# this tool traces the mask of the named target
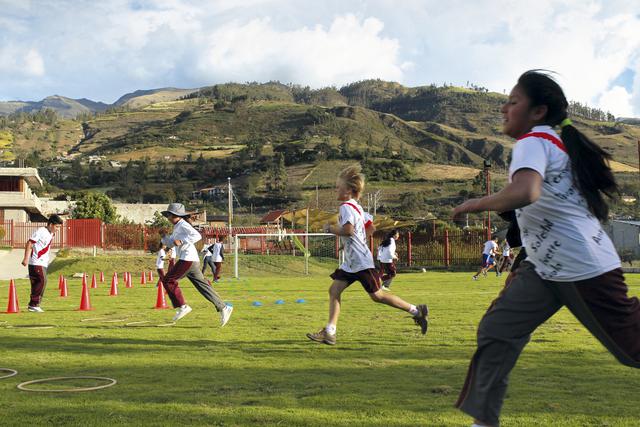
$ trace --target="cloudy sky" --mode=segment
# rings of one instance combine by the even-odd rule
[[[569,98],[611,111],[616,116],[640,116],[640,8],[637,0],[538,0],[531,2],[512,0],[200,0],[91,0],[0,0],[0,100],[38,100],[54,93],[74,98],[84,97],[110,103],[128,91],[169,86],[191,88],[218,83],[275,80],[319,87],[344,84],[367,78],[379,78],[413,86],[445,82],[463,86],[468,81],[498,92],[508,91],[521,72],[536,67],[555,71]]]

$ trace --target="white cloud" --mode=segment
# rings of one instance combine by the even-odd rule
[[[217,29],[210,34],[203,34],[203,48],[196,64],[196,69],[200,78],[221,81],[263,81],[267,79],[278,79],[285,82],[294,82],[318,87],[330,85],[340,85],[364,78],[378,78],[394,80],[403,80],[403,66],[399,58],[399,41],[381,36],[385,24],[375,18],[360,20],[353,15],[337,16],[328,29],[318,25],[312,28],[305,27],[289,31],[280,31],[273,26],[269,18],[255,19],[245,24],[235,21]]]
[[[615,115],[621,117],[629,117],[633,116],[633,107],[631,103],[632,95],[624,88],[620,86],[615,86],[602,94],[597,103],[604,111],[616,112]]]
[[[23,46],[10,45],[0,46],[0,71],[3,76],[13,76],[19,79],[24,78],[29,79],[35,77],[42,77],[45,73],[44,61],[38,50],[34,48],[27,48]]]

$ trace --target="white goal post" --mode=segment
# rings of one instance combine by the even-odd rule
[[[282,256],[283,252],[282,243],[289,243],[286,246],[286,255],[290,255],[304,258],[304,275],[309,274],[309,258],[317,256],[320,250],[316,244],[319,240],[323,240],[323,256],[334,259],[337,266],[342,256],[342,251],[338,244],[338,237],[333,234],[327,233],[293,233],[281,232],[279,233],[241,233],[233,235],[234,267],[234,277],[239,279],[239,260],[240,256],[260,255],[268,257],[276,253]]]

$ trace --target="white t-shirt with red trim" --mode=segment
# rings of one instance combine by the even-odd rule
[[[377,257],[380,262],[385,263],[394,263],[394,257],[396,253],[396,244],[394,238],[390,238],[390,242],[388,246],[383,246],[381,244],[378,248],[378,253]]]
[[[29,261],[29,265],[48,267],[49,263],[49,255],[52,242],[54,235],[45,227],[40,227],[34,232],[29,240],[32,244],[31,256]]]
[[[374,268],[373,257],[367,243],[365,228],[366,218],[363,210],[356,200],[350,199],[342,204],[339,209],[339,225],[343,226],[348,223],[352,224],[354,228],[354,234],[351,236],[339,236],[345,252],[345,259],[340,268],[345,272],[354,273],[368,269]]]
[[[535,266],[536,271],[543,279],[564,282],[583,280],[598,276],[621,266],[620,259],[610,239],[596,217],[592,215],[584,198],[574,185],[570,161],[563,143],[550,126],[536,126],[530,132],[519,139],[513,148],[512,159],[509,170],[509,182],[518,170],[526,168],[534,170],[542,176],[543,182],[540,198],[536,202],[516,210],[516,216],[521,232],[522,241],[527,253],[527,260]]]

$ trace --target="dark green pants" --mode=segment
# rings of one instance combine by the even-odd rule
[[[621,269],[617,269],[591,279],[575,282],[554,282],[542,280],[535,271],[533,265],[525,261],[520,265],[499,296],[491,305],[479,325],[477,339],[477,349],[472,359],[464,386],[456,405],[460,409],[480,421],[495,426],[499,426],[499,417],[508,383],[508,376],[534,330],[565,305],[586,328],[624,365],[640,369],[640,301],[636,298],[629,298]]]

